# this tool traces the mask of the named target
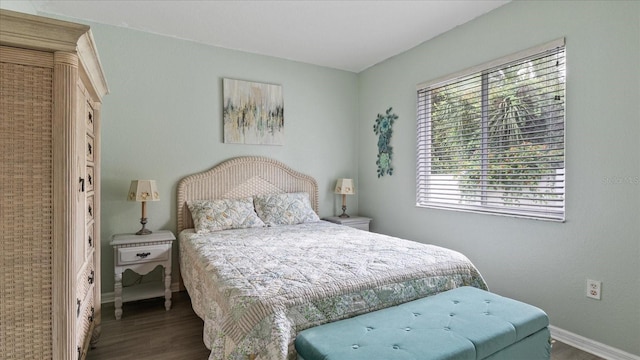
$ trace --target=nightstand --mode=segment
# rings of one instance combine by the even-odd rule
[[[122,315],[122,306],[123,302],[145,299],[164,296],[166,311],[171,308],[171,279],[172,257],[172,244],[175,239],[174,233],[167,230],[160,230],[147,235],[123,234],[114,235],[110,244],[114,250],[114,266],[115,278],[114,293],[115,317],[119,320]],[[160,282],[151,282],[127,287],[123,294],[122,281],[122,275],[127,268],[141,275],[146,275],[158,266],[162,266],[164,270],[164,285]]]
[[[365,217],[353,216],[346,218],[342,218],[338,216],[334,216],[336,217],[331,217],[323,218],[323,220],[338,224],[339,224],[366,231],[369,231],[369,226],[372,219]]]

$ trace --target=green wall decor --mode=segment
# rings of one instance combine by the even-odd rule
[[[391,148],[390,143],[392,132],[392,126],[395,120],[399,117],[392,113],[392,106],[386,111],[385,115],[378,114],[373,128],[375,134],[379,136],[378,143],[378,153],[376,162],[377,168],[377,176],[380,177],[386,174],[392,175],[393,169],[391,165],[392,151],[392,146]]]

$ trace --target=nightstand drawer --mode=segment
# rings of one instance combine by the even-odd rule
[[[169,250],[171,246],[167,244],[159,245],[133,247],[117,248],[117,265],[123,265],[127,264],[160,261],[166,261],[171,255]]]
[[[369,231],[369,221],[365,221],[367,222],[356,222],[348,224],[347,226],[358,229],[366,231]]]
[[[323,218],[323,220],[342,225],[366,231],[370,231],[370,226],[371,218],[356,216],[343,218],[339,217],[331,217]]]

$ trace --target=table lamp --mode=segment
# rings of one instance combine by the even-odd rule
[[[146,211],[146,201],[159,201],[159,194],[155,180],[133,180],[132,179],[128,196],[128,201],[136,201],[142,203],[142,214],[140,222],[142,224],[142,228],[135,235],[145,235],[153,233],[145,227],[147,222]]]
[[[342,214],[338,217],[345,218],[351,217],[346,213],[346,195],[355,195],[355,190],[353,184],[353,179],[346,179],[342,178],[337,180],[334,192],[342,195]]]

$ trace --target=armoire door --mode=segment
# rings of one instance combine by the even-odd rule
[[[0,357],[7,359],[52,358],[52,290],[53,178],[52,138],[53,86],[53,57],[52,53],[0,46],[0,177],[0,269],[0,324],[3,335],[0,344]]]

